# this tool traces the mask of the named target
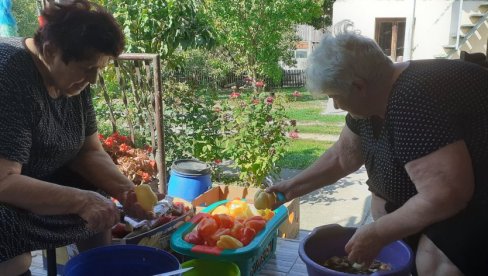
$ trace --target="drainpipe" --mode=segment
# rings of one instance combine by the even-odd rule
[[[460,31],[461,24],[462,10],[463,4],[463,0],[460,0],[459,3],[458,20],[457,28],[455,49],[457,50],[455,51],[459,50],[460,35],[461,29]]]
[[[407,61],[412,59],[412,53],[413,49],[412,49],[414,37],[415,17],[416,4],[416,0],[413,0],[412,3],[411,12],[408,18],[407,19],[406,24],[405,41],[403,57],[403,61]]]

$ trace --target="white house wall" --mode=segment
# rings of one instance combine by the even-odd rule
[[[375,33],[375,18],[394,18],[398,17],[407,19],[406,26],[408,30],[414,1],[416,3],[415,8],[415,26],[413,30],[413,40],[405,37],[405,44],[411,41],[412,52],[411,59],[429,59],[446,53],[443,46],[452,44],[456,41],[454,36],[457,34],[459,7],[459,1],[449,0],[341,0],[337,0],[333,7],[333,23],[348,19],[354,22],[356,29],[360,30],[363,35],[370,37],[374,39]],[[487,1],[469,1],[465,0],[463,4],[463,10],[461,18],[461,24],[469,24],[474,22],[469,20],[469,14],[479,13],[478,7],[482,3]],[[406,36],[408,36],[408,31],[406,31]]]

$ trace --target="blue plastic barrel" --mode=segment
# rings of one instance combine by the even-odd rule
[[[192,159],[190,160],[177,160],[172,164],[168,188],[168,195],[170,196],[182,198],[190,202],[194,199],[208,190],[211,186],[211,170],[209,165],[203,162]]]
[[[176,270],[180,268],[180,264],[177,258],[166,251],[150,247],[134,245],[112,245],[110,246],[100,247],[89,250],[82,253],[69,260],[66,265],[64,271],[64,276],[112,276],[110,275],[118,276],[127,275],[148,276]]]

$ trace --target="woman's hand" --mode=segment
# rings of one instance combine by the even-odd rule
[[[285,180],[273,185],[268,187],[265,191],[269,193],[273,192],[276,193],[282,193],[286,199],[282,200],[278,200],[278,196],[275,206],[273,206],[273,210],[277,208],[284,203],[289,201],[299,196],[294,190],[294,187],[290,180]]]
[[[126,192],[124,192],[119,200],[123,206],[126,214],[131,217],[141,219],[148,219],[150,220],[155,218],[155,216],[154,212],[144,210],[141,205],[137,202],[137,198],[134,189],[133,189]],[[163,194],[159,194],[157,193],[158,200],[164,199],[165,195]]]
[[[114,203],[110,200],[100,194],[96,192],[90,191],[83,191],[83,204],[77,213],[82,219],[86,221],[87,228],[96,232],[101,232],[105,230],[109,229],[118,222],[120,218],[120,214]]]
[[[374,222],[363,226],[356,230],[355,234],[351,238],[345,246],[345,250],[348,254],[348,259],[353,262],[369,267],[370,265],[379,254],[381,250],[388,242],[383,239],[377,233],[376,228],[375,230],[376,225]]]

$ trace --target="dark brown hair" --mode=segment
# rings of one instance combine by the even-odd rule
[[[122,53],[124,46],[124,35],[113,16],[100,6],[85,0],[75,0],[68,4],[62,4],[54,3],[42,11],[41,15],[44,19],[47,22],[37,30],[34,36],[34,42],[39,51],[43,54],[43,44],[47,42],[51,43],[62,51],[62,59],[66,64],[73,60],[78,61],[89,59],[90,55],[96,52],[116,57]]]

